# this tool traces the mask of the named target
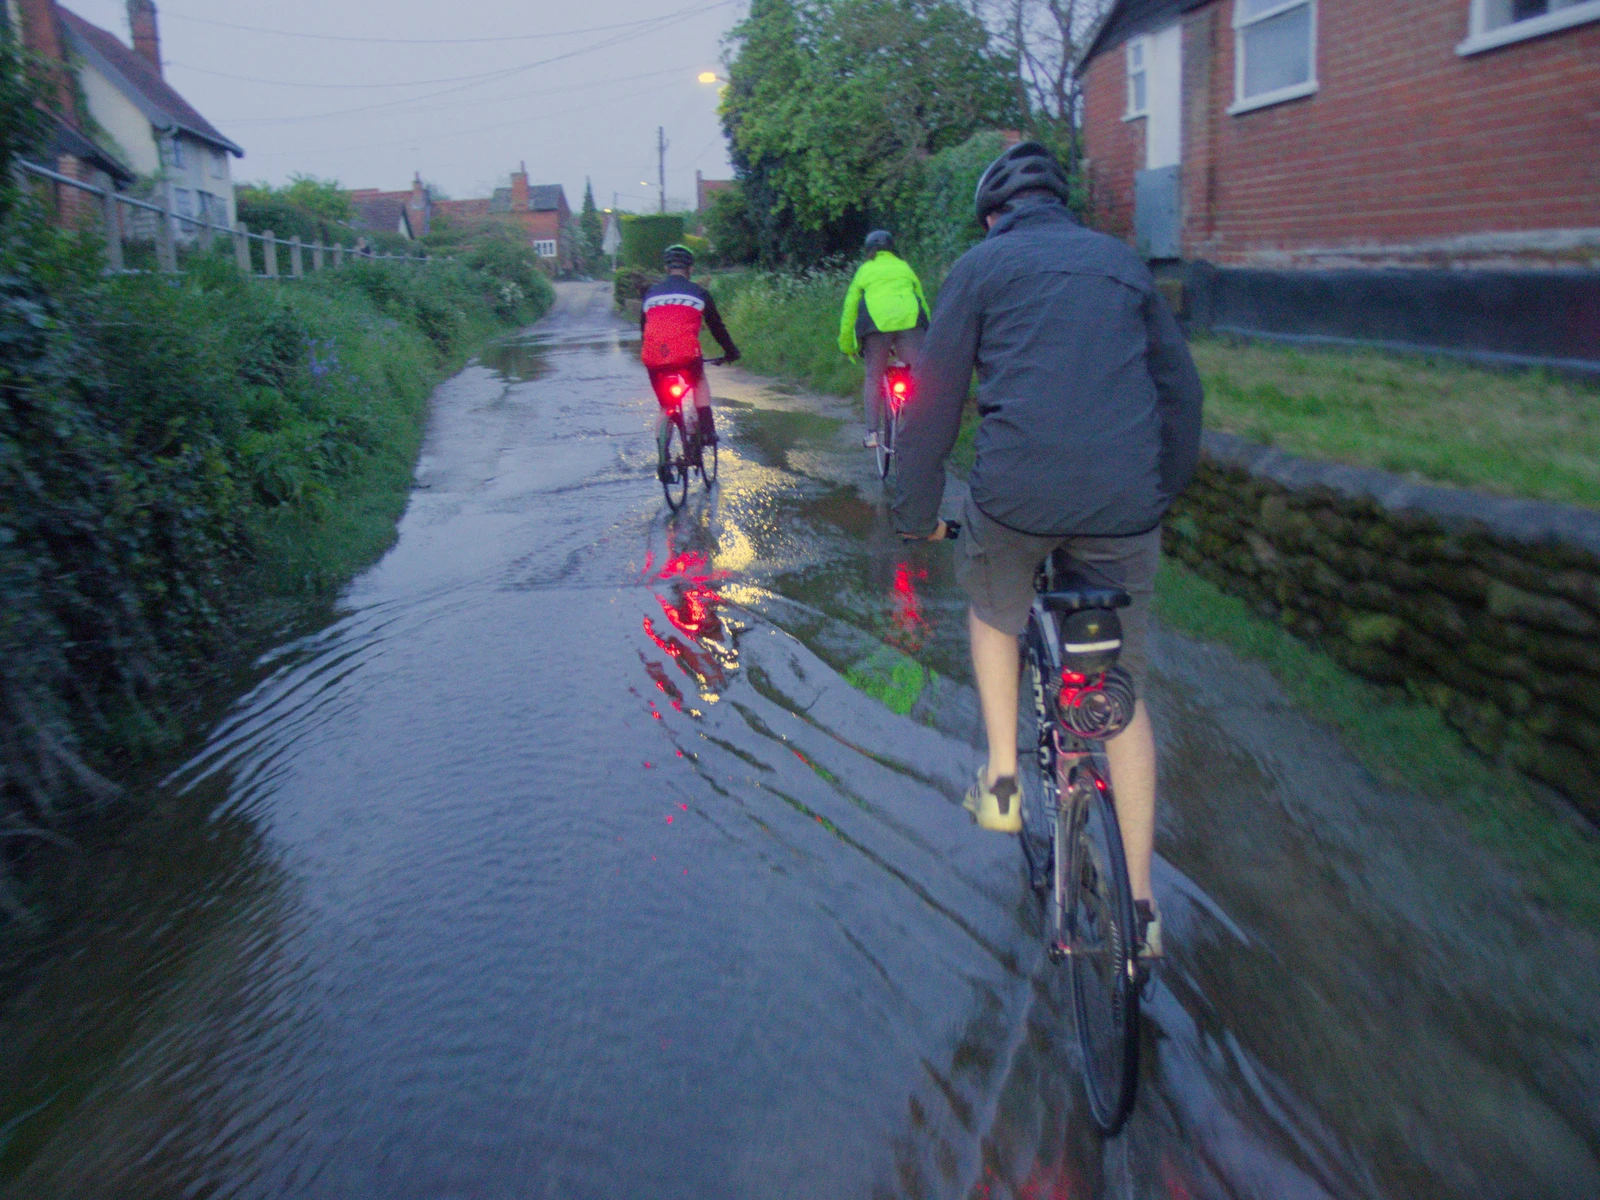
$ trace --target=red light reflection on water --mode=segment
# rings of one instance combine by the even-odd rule
[[[911,653],[921,648],[926,631],[932,626],[923,615],[915,584],[927,580],[928,574],[926,568],[912,568],[909,563],[902,562],[896,565],[893,588],[891,621],[895,629],[889,640],[901,649]]]

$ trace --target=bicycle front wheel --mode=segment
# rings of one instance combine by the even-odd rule
[[[718,472],[718,448],[716,443],[707,444],[702,442],[700,446],[698,469],[705,487],[709,490],[716,481]]]
[[[1119,828],[1109,785],[1087,764],[1074,770],[1068,802],[1061,805],[1056,853],[1056,888],[1066,919],[1075,1017],[1083,1060],[1083,1071],[1091,1113],[1098,1127],[1107,1137],[1118,1133],[1133,1108],[1137,1081],[1139,999],[1134,907]]]
[[[687,496],[690,469],[682,425],[677,419],[668,423],[667,439],[660,460],[662,466],[661,483],[668,508],[675,512],[684,504]]]

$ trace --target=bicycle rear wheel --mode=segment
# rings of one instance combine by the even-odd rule
[[[889,400],[886,398],[882,401],[877,433],[876,461],[880,479],[886,480],[893,464],[894,448],[894,440],[896,421]]]
[[[1075,1015],[1083,1061],[1083,1071],[1091,1112],[1098,1128],[1109,1137],[1119,1132],[1134,1104],[1138,1066],[1138,1020],[1139,1000],[1133,902],[1120,833],[1110,789],[1096,772],[1086,765],[1074,769],[1069,799],[1061,805],[1056,848],[1056,897],[1066,917]]]
[[[665,469],[662,475],[661,482],[667,505],[675,513],[686,501],[689,481],[689,463],[681,417],[669,420],[666,443],[660,460]]]

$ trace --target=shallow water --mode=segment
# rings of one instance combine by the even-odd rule
[[[1037,915],[1014,842],[975,831],[960,808],[977,730],[947,552],[893,539],[847,403],[809,401],[737,372],[712,373],[723,437],[721,485],[669,519],[653,479],[652,397],[603,287],[565,286],[555,313],[442,386],[398,546],[350,588],[335,622],[274,651],[192,759],[166,781],[153,819],[97,853],[103,882],[0,1012],[0,1195],[11,1197],[1366,1197],[1568,1197],[1600,1194],[1595,943],[1529,907],[1508,877],[1431,803],[1383,788],[1281,697],[1266,675],[1220,651],[1159,632],[1152,651],[1165,792],[1157,879],[1170,953],[1147,1007],[1141,1105],[1122,1138],[1102,1142],[1085,1116],[1068,1009],[1037,945]]]

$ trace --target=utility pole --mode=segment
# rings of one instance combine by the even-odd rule
[[[659,191],[659,212],[665,214],[665,169],[664,164],[667,145],[664,135],[664,127],[658,127],[658,169]]]

